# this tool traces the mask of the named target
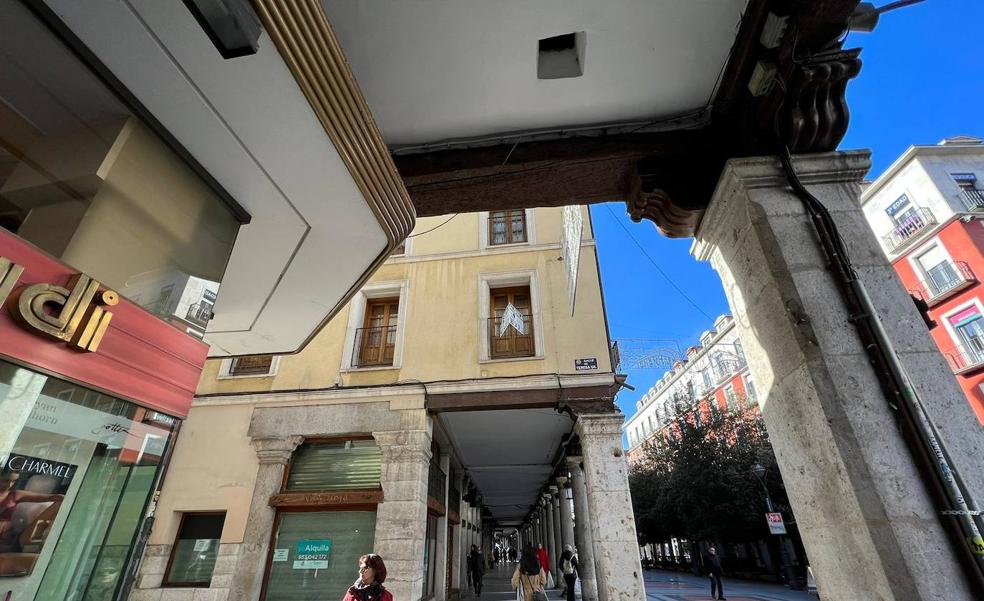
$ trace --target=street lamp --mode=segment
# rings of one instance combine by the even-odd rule
[[[760,463],[756,463],[751,470],[760,483],[764,491],[767,510],[770,514],[775,512],[774,507],[765,478],[768,469]],[[782,571],[788,585],[793,584],[791,565],[788,559],[784,535],[779,535],[780,558],[782,563]]]

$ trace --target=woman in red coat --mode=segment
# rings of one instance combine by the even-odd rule
[[[536,554],[540,564],[545,573],[550,573],[550,563],[548,553],[542,544],[539,544]]]
[[[343,601],[393,601],[393,595],[382,586],[386,576],[385,564],[379,555],[369,554],[361,557],[359,561],[359,576],[355,582],[348,590]]]

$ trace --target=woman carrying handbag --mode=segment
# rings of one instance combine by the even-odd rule
[[[522,550],[522,558],[513,575],[511,583],[514,590],[517,590],[517,601],[548,601],[544,589],[547,579],[538,559],[531,546],[527,545]]]

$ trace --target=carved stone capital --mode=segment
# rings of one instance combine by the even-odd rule
[[[399,462],[419,462],[424,463],[429,462],[432,454],[431,449],[431,436],[429,432],[424,430],[395,430],[393,431],[385,431],[373,432],[373,436],[379,447],[383,457],[383,461],[388,463]]]
[[[303,442],[303,436],[290,435],[292,436],[269,438],[255,438],[250,441],[254,447],[260,464],[275,464],[286,465],[297,446]]]
[[[568,480],[570,479],[566,476],[559,476],[555,478],[555,482],[558,489],[562,489],[567,487]]]
[[[780,137],[793,154],[826,152],[835,149],[846,132],[849,120],[849,112],[845,93],[848,82],[859,74],[861,68],[860,49],[835,51],[811,56],[795,64],[787,83],[782,107],[777,116],[777,123]]]

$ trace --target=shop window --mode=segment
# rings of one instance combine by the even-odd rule
[[[428,512],[427,518],[424,553],[423,586],[423,599],[433,598],[435,594],[437,575],[437,544],[438,516],[432,512]]]
[[[239,357],[232,359],[229,369],[229,375],[234,376],[255,376],[270,375],[272,370],[274,357],[271,355],[257,355],[251,356]]]
[[[294,452],[282,492],[270,501],[277,510],[273,538],[261,598],[265,601],[294,601],[300,599],[341,599],[356,577],[359,556],[373,552],[376,515],[375,508],[382,499],[380,487],[381,453],[374,440],[367,438],[351,438],[342,440],[314,441],[303,444]]]
[[[4,441],[0,454],[0,577],[4,577],[0,590],[13,590],[12,599],[111,599],[121,581],[158,475],[161,460],[170,441],[174,418],[146,410],[136,405],[0,361],[0,440]]]
[[[490,304],[491,314],[488,320],[489,354],[492,359],[535,356],[534,322],[532,313],[530,287],[525,285],[517,287],[490,289]]]
[[[354,366],[358,367],[379,366],[389,366],[393,365],[395,353],[399,318],[399,298],[389,298],[385,299],[370,299],[367,303],[363,327],[357,330],[355,339]]]
[[[490,211],[488,218],[488,242],[490,246],[521,243],[528,242],[526,211],[522,209],[500,211]]]
[[[206,588],[210,586],[214,565],[218,554],[225,513],[183,513],[176,539],[171,554],[164,581],[164,586],[191,587]]]

